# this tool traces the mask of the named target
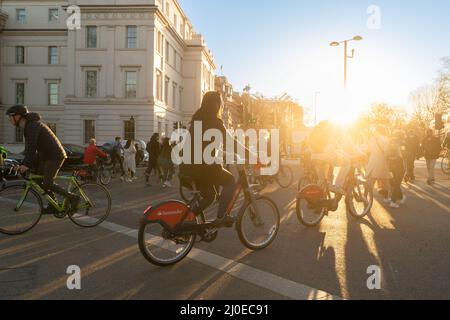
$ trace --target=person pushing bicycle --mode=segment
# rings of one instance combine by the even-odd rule
[[[72,208],[76,208],[80,200],[79,196],[68,192],[53,182],[67,157],[65,150],[59,140],[47,125],[42,122],[40,114],[34,113],[30,113],[27,107],[23,105],[14,105],[7,110],[6,114],[9,118],[10,122],[13,126],[23,128],[25,140],[25,157],[22,164],[18,167],[18,171],[23,174],[30,170],[36,170],[38,175],[43,175],[42,186],[46,193],[55,199],[55,193],[67,197]],[[57,214],[57,212],[50,204],[44,211],[45,214]]]

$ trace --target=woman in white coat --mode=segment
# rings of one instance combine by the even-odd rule
[[[126,182],[130,182],[134,179],[136,171],[136,155],[137,151],[134,145],[134,141],[131,139],[129,139],[126,144],[124,148],[124,165],[127,176]]]
[[[370,155],[368,163],[366,169],[366,176],[371,183],[372,188],[377,180],[382,186],[382,189],[385,190],[385,195],[384,193],[386,203],[390,202],[391,190],[390,186],[391,174],[389,168],[387,154],[389,146],[389,142],[388,133],[386,127],[380,125],[376,127],[374,136],[369,140],[368,145],[368,151]]]

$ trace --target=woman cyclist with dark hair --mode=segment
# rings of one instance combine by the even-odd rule
[[[192,164],[182,166],[183,173],[191,177],[194,181],[202,197],[197,207],[193,207],[193,211],[196,215],[200,215],[215,199],[215,193],[214,186],[222,186],[222,191],[220,196],[217,220],[213,223],[217,226],[232,226],[233,220],[230,216],[225,216],[228,205],[232,199],[235,188],[235,181],[233,175],[220,164],[206,164],[203,158],[201,164],[194,164],[194,156],[192,151]],[[194,146],[195,140],[195,132],[194,128],[195,122],[201,122],[202,126],[202,137],[205,132],[210,129],[216,129],[220,131],[224,139],[227,134],[224,124],[220,116],[220,112],[223,103],[220,93],[215,91],[205,93],[201,106],[193,115],[189,131],[191,138],[191,151],[195,150]],[[202,154],[209,143],[202,140]],[[221,144],[226,147],[225,140]]]

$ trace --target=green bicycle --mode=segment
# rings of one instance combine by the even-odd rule
[[[68,199],[56,200],[47,194],[45,192],[37,181],[42,180],[42,176],[30,174],[21,184],[10,185],[0,190],[0,233],[8,235],[20,235],[30,230],[37,225],[43,214],[43,197],[47,200],[49,204],[55,208],[57,212],[54,217],[62,219],[68,216],[72,222],[81,227],[86,228],[91,228],[97,226],[107,218],[111,210],[111,197],[108,190],[102,185],[92,182],[80,184],[74,176],[59,176],[54,180],[66,182],[68,191],[79,196],[80,200],[76,208],[72,208]]]

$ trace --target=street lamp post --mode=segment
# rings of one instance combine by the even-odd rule
[[[355,36],[351,39],[345,40],[340,42],[336,42],[336,41],[330,43],[330,46],[336,47],[343,43],[344,45],[344,87],[346,87],[347,83],[347,59],[351,59],[354,58],[354,54],[355,50],[353,48],[351,56],[348,55],[348,42],[353,41],[360,41],[364,39],[360,36]]]

